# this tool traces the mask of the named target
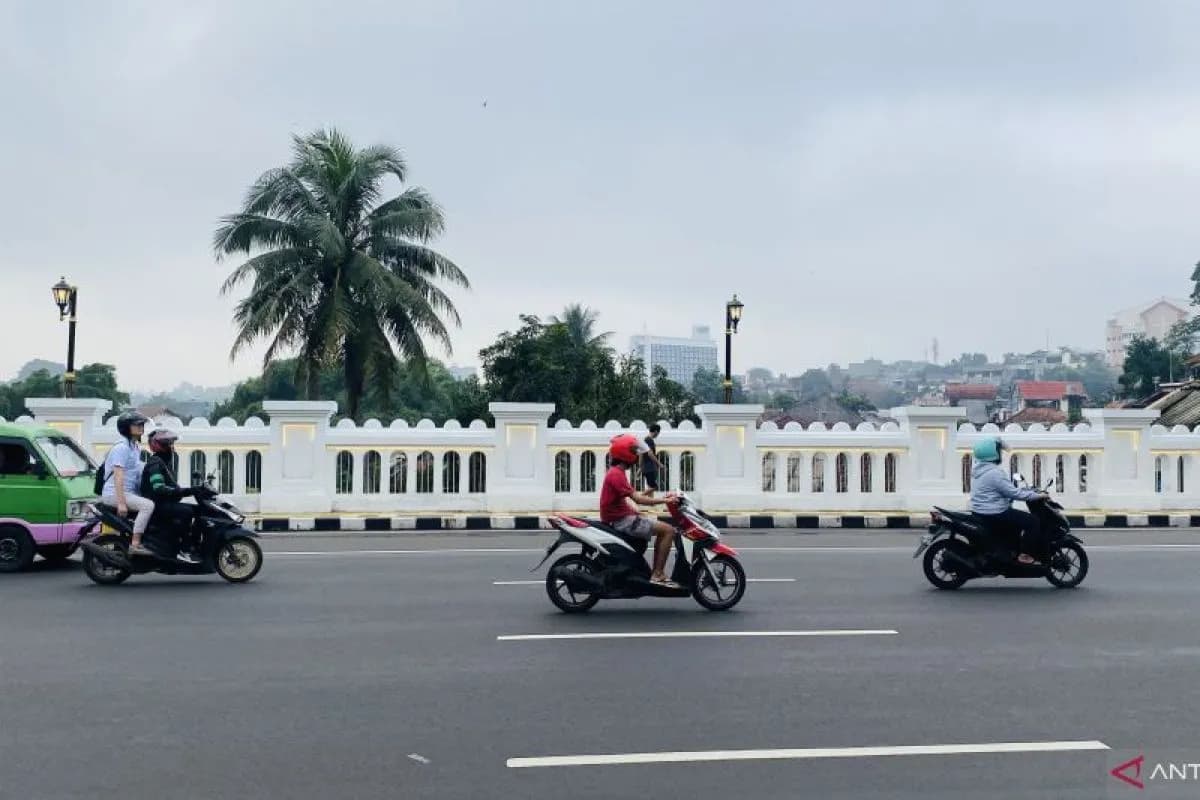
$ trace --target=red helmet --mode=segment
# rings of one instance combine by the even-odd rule
[[[613,462],[632,465],[638,461],[639,438],[634,434],[623,434],[613,438],[610,442],[609,453]]]
[[[149,446],[152,452],[161,455],[170,455],[174,442],[178,439],[178,435],[171,431],[164,428],[160,428],[155,430],[149,437]]]

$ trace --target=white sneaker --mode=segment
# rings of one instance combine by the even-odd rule
[[[200,560],[190,553],[181,552],[176,555],[177,560],[183,563],[194,565],[199,564]]]

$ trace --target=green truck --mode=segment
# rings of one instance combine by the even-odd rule
[[[94,489],[97,467],[74,440],[59,430],[49,427],[0,423],[0,572],[16,572],[28,568],[36,554],[51,562],[68,559],[78,546],[79,532],[86,521],[88,504],[96,500]]]

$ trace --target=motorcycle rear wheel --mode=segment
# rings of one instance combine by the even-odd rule
[[[118,585],[128,579],[132,573],[127,567],[123,569],[111,566],[105,563],[84,548],[83,557],[83,566],[85,573],[93,582],[99,585]],[[114,534],[104,534],[93,540],[90,544],[105,550],[117,552],[124,556],[127,551],[127,544],[122,537]]]
[[[546,576],[546,591],[552,603],[564,613],[582,613],[588,611],[600,601],[599,593],[580,592],[571,590],[562,576],[568,571],[579,571],[598,578],[599,573],[595,563],[580,554],[571,554],[560,558],[551,565]]]
[[[965,584],[968,578],[955,571],[947,562],[948,553],[955,549],[955,541],[943,539],[934,543],[926,550],[923,560],[923,571],[928,581],[939,590],[956,590]]]

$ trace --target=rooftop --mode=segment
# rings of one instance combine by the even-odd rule
[[[1060,400],[1066,397],[1086,397],[1087,395],[1082,383],[1075,381],[1016,381],[1015,384],[1018,395],[1025,400],[1034,400],[1043,401]]]

